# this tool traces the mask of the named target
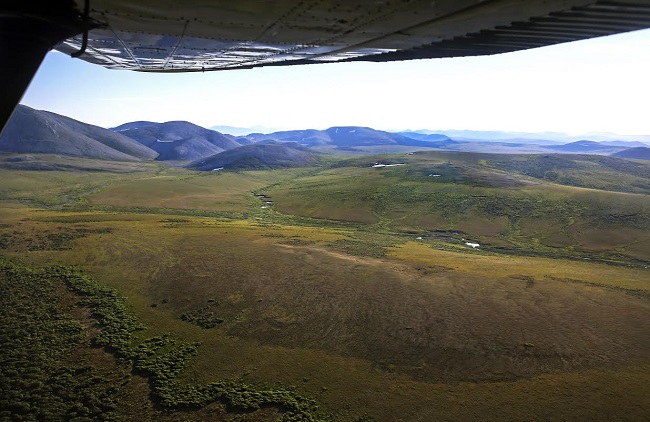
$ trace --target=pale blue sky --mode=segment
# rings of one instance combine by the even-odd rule
[[[155,74],[110,70],[56,53],[49,53],[22,101],[25,105],[62,114],[88,123],[109,127],[136,120],[167,121],[184,119],[203,126],[225,125],[246,127],[260,125],[283,129],[324,128],[339,125],[367,126],[387,130],[418,129],[460,129],[526,131],[530,132],[553,131],[577,134],[599,131],[630,135],[650,135],[650,118],[647,110],[650,94],[650,29],[626,34],[488,57],[441,59],[386,63],[352,63],[297,66],[182,74]]]

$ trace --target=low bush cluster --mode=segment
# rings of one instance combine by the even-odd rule
[[[0,345],[0,420],[36,420],[43,421],[74,420],[114,420],[120,403],[119,379],[91,365],[70,358],[87,338],[81,324],[66,313],[57,288],[62,287],[52,279],[52,269],[31,269],[0,259]]]
[[[176,378],[198,352],[199,344],[183,342],[166,335],[155,337],[139,342],[134,334],[143,328],[116,291],[101,285],[90,277],[71,267],[57,266],[34,270],[1,260],[0,269],[9,275],[8,279],[20,283],[36,276],[41,289],[48,289],[53,294],[52,282],[60,279],[75,293],[81,297],[81,303],[89,308],[100,329],[100,333],[93,339],[94,344],[105,348],[132,365],[133,370],[149,378],[153,388],[153,396],[161,406],[169,410],[201,407],[213,401],[222,401],[230,410],[249,411],[265,406],[274,406],[283,410],[283,421],[325,421],[315,401],[304,397],[287,388],[263,388],[237,381],[225,380],[203,385],[183,385]],[[50,343],[40,338],[36,338],[19,324],[0,332],[4,341],[16,345],[8,358],[3,352],[3,362],[21,362],[21,358],[35,350],[39,367],[47,367],[51,360],[48,355],[52,349],[65,354],[65,345],[77,342],[82,328],[78,322],[61,317],[54,302],[48,299],[36,310],[28,301],[22,306],[26,319],[36,318],[38,322],[30,325],[48,334]],[[40,389],[51,376],[38,376],[34,385],[27,373],[21,372],[19,364],[5,370],[4,364],[1,381],[4,400],[0,405],[1,416],[27,415],[25,419],[49,420],[42,411],[36,413],[31,410],[43,393]],[[92,417],[102,414],[110,418],[111,397],[93,396],[81,401],[67,397],[77,389],[68,387],[67,382],[86,382],[76,380],[76,374],[84,368],[74,368],[59,371],[53,388],[57,389],[60,400],[68,406],[65,410],[56,409],[54,419],[66,419],[75,416]],[[24,393],[16,393],[15,384],[25,384],[24,390],[40,391],[24,400]],[[6,287],[3,291],[3,303],[12,301],[5,296],[16,289]],[[53,320],[44,325],[47,313],[54,315]],[[29,290],[22,290],[22,296],[30,296]],[[21,306],[2,307],[4,313],[7,309]],[[33,363],[27,365],[32,372]],[[37,317],[28,316],[36,312]],[[40,355],[46,356],[39,360]]]
[[[185,312],[179,317],[183,320],[199,326],[206,329],[214,328],[219,324],[223,323],[225,321],[223,319],[216,316],[213,309],[216,305],[216,303],[212,303],[212,304],[196,310]]]

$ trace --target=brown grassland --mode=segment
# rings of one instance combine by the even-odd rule
[[[409,167],[381,171],[360,166],[229,173],[198,173],[152,166],[137,172],[35,172],[1,169],[0,255],[35,267],[55,264],[74,265],[106,286],[116,288],[146,329],[137,335],[142,339],[166,333],[181,340],[201,343],[198,354],[180,376],[180,382],[192,384],[223,380],[243,380],[254,385],[285,385],[318,402],[326,419],[342,421],[650,420],[650,201],[647,195],[562,186],[496,171],[490,173],[458,160],[456,172],[480,183],[468,184],[461,180],[434,181],[427,175],[449,160],[448,156],[422,158]],[[201,409],[163,411],[150,402],[144,380],[131,374],[128,406],[122,417],[158,420],[275,420],[283,409],[264,408],[255,412],[231,412],[218,402]],[[108,367],[116,363],[99,348],[79,351]],[[469,240],[482,244],[477,250],[464,245]]]

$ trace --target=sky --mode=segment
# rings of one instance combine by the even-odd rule
[[[295,66],[180,74],[156,74],[107,69],[55,52],[49,52],[20,103],[34,108],[50,111],[103,127],[113,127],[127,122],[141,120],[155,121],[186,120],[205,127],[224,125],[240,127],[263,126],[274,130],[314,128],[319,129],[335,126],[366,126],[381,130],[454,129],[535,132],[558,132],[575,135],[597,132],[609,132],[624,135],[650,135],[650,118],[647,110],[650,94],[650,29],[630,33],[487,57],[437,59],[382,63],[349,63]]]

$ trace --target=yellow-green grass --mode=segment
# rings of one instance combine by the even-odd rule
[[[506,175],[493,174],[489,177],[511,178],[509,182],[488,186],[460,183],[450,183],[442,179],[417,176],[424,164],[420,162],[391,169],[378,169],[359,166],[338,168],[317,172],[274,185],[266,191],[273,198],[275,210],[287,214],[327,219],[359,222],[399,231],[425,232],[435,230],[459,231],[476,241],[495,246],[508,242],[523,251],[556,254],[559,247],[566,253],[610,252],[636,259],[650,260],[650,247],[644,250],[633,245],[645,244],[650,238],[650,198],[646,195],[604,191],[542,183],[533,183]],[[462,170],[464,164],[460,164],[452,171],[459,171],[467,177],[476,177],[474,169]],[[439,161],[433,161],[431,166],[440,166]],[[608,236],[615,231],[617,236]]]
[[[182,170],[168,171],[163,175],[151,176],[112,184],[88,196],[89,203],[97,205],[107,205],[119,207],[167,208],[176,209],[188,209],[218,211],[244,211],[249,206],[251,199],[251,192],[267,185],[275,180],[282,180],[290,177],[299,171],[292,170],[284,172],[254,171],[237,173],[227,172],[219,172],[199,173]]]
[[[650,185],[647,181],[650,177],[650,166],[647,161],[618,159],[604,156],[550,154],[546,155],[495,155],[481,154],[480,164],[485,167],[506,170],[541,180],[546,180],[565,185],[604,190],[646,194],[650,193]]]
[[[532,277],[535,282],[549,282],[553,280],[563,280],[576,282],[604,284],[610,287],[650,292],[650,281],[648,277],[649,271],[644,268],[624,268],[601,264],[591,263],[587,261],[569,261],[556,259],[514,256],[490,255],[484,255],[476,253],[457,252],[438,250],[421,243],[409,242],[392,248],[391,255],[393,257],[420,265],[424,265],[432,263],[476,276],[516,278],[521,275]]]
[[[222,221],[209,218],[131,214],[46,212],[4,207],[1,211],[6,230],[20,229],[28,236],[49,231],[68,231],[76,227],[111,228],[112,233],[98,233],[74,240],[72,250],[32,251],[11,247],[4,253],[39,264],[58,262],[77,265],[124,294],[140,319],[149,327],[141,336],[169,333],[178,338],[203,342],[198,357],[182,378],[189,382],[241,377],[255,383],[295,385],[300,392],[317,398],[337,420],[350,420],[365,413],[379,420],[515,420],[644,418],[649,415],[650,305],[643,293],[648,293],[647,270],[548,259],[482,255],[477,253],[440,251],[415,241],[395,246],[387,259],[351,257],[327,245],[353,235],[363,240],[363,233],[346,230]],[[214,329],[204,329],[179,319],[182,313],[207,307],[209,299],[219,302],[213,311],[225,321]]]
[[[44,206],[57,206],[74,203],[81,195],[89,193],[103,185],[111,182],[129,177],[130,174],[105,172],[101,171],[93,172],[40,171],[25,171],[9,170],[0,168],[0,177],[3,181],[0,191],[0,200],[21,201]]]
[[[283,184],[276,185],[266,191],[274,201],[276,210],[285,214],[300,215],[318,218],[353,221],[365,223],[374,223],[380,220],[373,210],[377,189],[392,182],[381,177],[368,177],[373,172],[377,169],[357,168],[337,168],[330,170],[326,170],[314,175],[308,175],[290,180]]]

